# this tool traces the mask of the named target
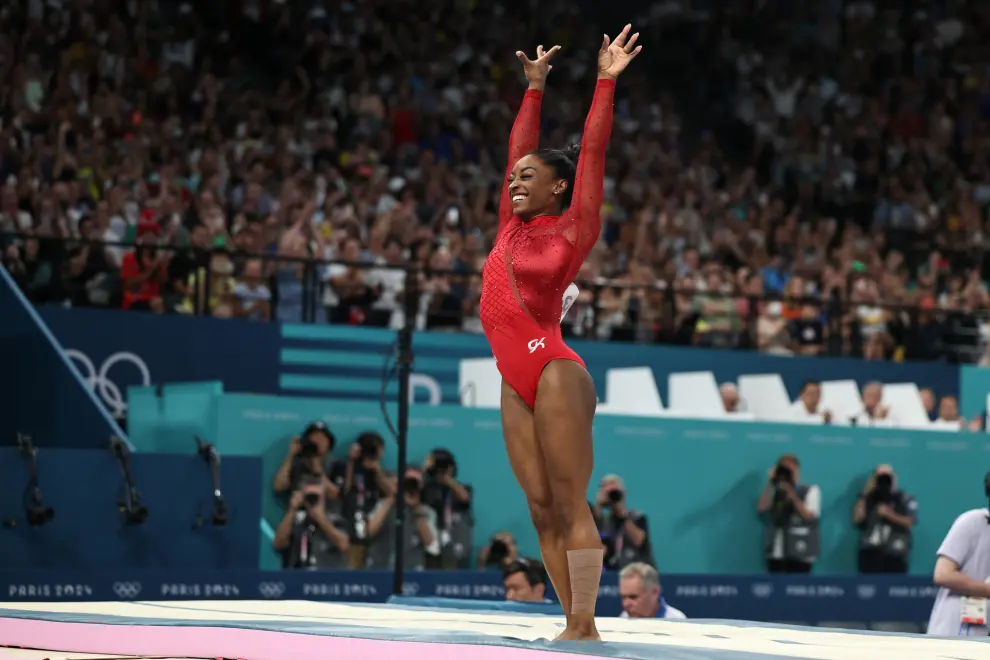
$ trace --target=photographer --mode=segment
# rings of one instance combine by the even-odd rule
[[[286,455],[274,478],[273,487],[275,493],[287,493],[297,491],[304,476],[318,476],[324,488],[324,500],[337,503],[340,493],[340,486],[343,482],[343,466],[333,462],[330,455],[335,445],[335,438],[324,422],[316,420],[310,423],[300,436],[293,438]]]
[[[860,573],[907,573],[909,555],[911,548],[911,529],[916,522],[917,503],[910,495],[896,488],[896,476],[890,465],[880,465],[873,472],[856,502],[853,511],[853,523],[861,530],[860,547],[858,561]]]
[[[471,487],[456,481],[457,467],[454,457],[450,451],[438,448],[430,452],[424,461],[423,470],[425,477],[423,492],[423,501],[437,512],[441,546],[440,567],[449,569],[468,568],[462,564],[470,557],[474,523],[471,513]]]
[[[278,526],[273,541],[273,548],[282,554],[283,568],[304,569],[339,569],[345,566],[349,542],[347,534],[339,528],[345,523],[338,517],[328,515],[324,495],[324,486],[319,479],[314,479],[292,494],[289,507]]]
[[[402,486],[402,494],[407,508],[404,529],[404,566],[406,570],[417,571],[425,570],[432,559],[440,555],[440,545],[436,513],[432,508],[424,504],[422,499],[423,477],[419,471],[411,468],[406,471]],[[367,530],[367,569],[388,569],[394,565],[395,496],[386,496],[379,500],[368,517]]]
[[[612,570],[620,570],[627,565],[636,562],[640,562],[652,565],[654,563],[648,531],[648,521],[646,515],[628,508],[626,504],[626,493],[622,479],[616,475],[609,475],[602,479],[593,509],[593,513],[605,548],[605,568]]]
[[[395,497],[397,484],[386,473],[380,463],[384,450],[384,440],[375,432],[366,432],[361,434],[351,448],[346,466],[344,470],[343,491],[344,514],[351,526],[348,568],[362,568],[367,564],[368,518],[382,498]]]
[[[483,570],[496,568],[502,570],[518,559],[518,549],[514,538],[509,532],[503,531],[495,534],[492,538],[491,542],[479,550],[478,568]]]
[[[503,571],[503,583],[506,601],[545,603],[551,602],[545,597],[548,574],[542,562],[525,558],[519,558],[509,564]]]
[[[821,507],[821,494],[818,485],[805,485],[800,483],[800,465],[796,456],[789,454],[781,457],[776,466],[770,469],[767,482],[759,498],[758,512],[768,520],[765,538],[765,549],[768,571],[772,573],[809,573],[820,551],[819,522]]]

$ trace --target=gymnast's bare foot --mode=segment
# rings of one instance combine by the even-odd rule
[[[556,637],[554,641],[602,641],[593,618],[586,621],[576,621],[568,624],[564,631]]]

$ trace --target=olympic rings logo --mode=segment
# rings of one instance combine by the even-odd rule
[[[138,582],[115,582],[112,588],[117,597],[122,600],[131,600],[137,597],[141,593],[142,585]]]
[[[263,582],[258,585],[259,592],[265,599],[276,599],[281,597],[285,591],[285,585],[281,582]]]
[[[109,371],[115,366],[121,363],[130,363],[136,368],[140,376],[139,386],[150,386],[151,382],[150,372],[144,361],[136,354],[129,352],[118,352],[109,356],[97,370],[92,360],[85,354],[75,349],[65,349],[65,356],[75,362],[87,387],[97,393],[112,414],[118,417],[122,415],[127,408],[127,404],[120,387],[109,378]]]

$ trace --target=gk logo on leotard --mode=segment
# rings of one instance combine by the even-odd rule
[[[545,337],[543,337],[538,339],[534,339],[528,342],[528,347],[530,354],[534,353],[537,349],[541,348],[545,348]]]

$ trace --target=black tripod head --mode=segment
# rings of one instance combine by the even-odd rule
[[[46,505],[39,481],[37,466],[37,450],[30,437],[24,434],[17,433],[17,442],[20,453],[28,461],[29,471],[29,481],[24,494],[24,503],[25,518],[30,526],[41,526],[53,520],[54,514],[52,507]]]
[[[228,509],[221,490],[220,473],[221,459],[214,446],[197,436],[195,440],[197,447],[197,454],[205,460],[210,470],[212,483],[212,498],[211,521],[214,526],[221,527],[227,524],[229,517]]]
[[[113,435],[110,439],[110,449],[117,461],[124,479],[124,492],[117,502],[118,509],[127,525],[134,526],[143,524],[148,516],[148,510],[141,502],[141,496],[134,483],[130,467],[130,454],[125,442]]]

